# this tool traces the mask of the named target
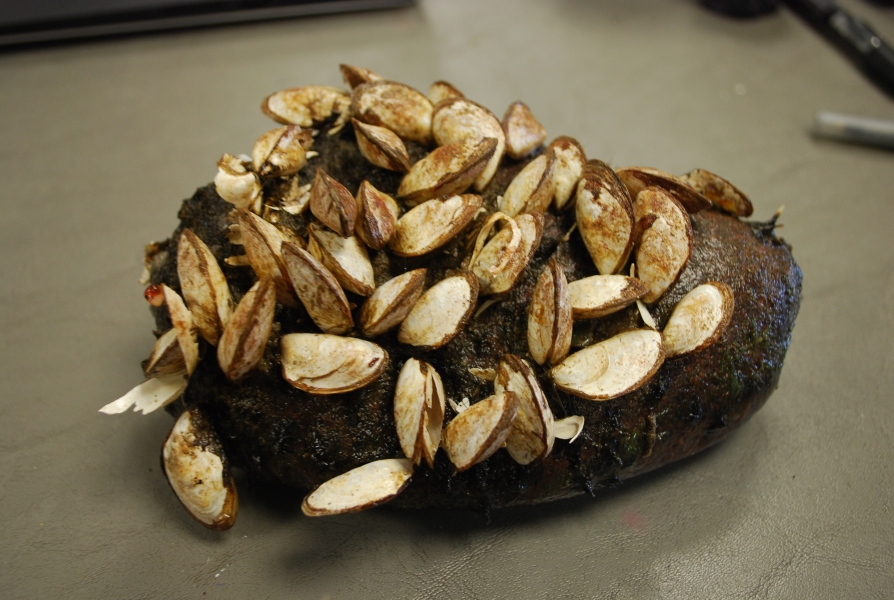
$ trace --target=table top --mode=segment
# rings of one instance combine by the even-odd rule
[[[277,598],[886,597],[894,586],[894,520],[890,511],[894,477],[894,247],[894,152],[816,139],[808,131],[817,110],[893,119],[894,105],[832,47],[786,10],[745,22],[708,13],[694,1],[538,2],[424,0],[411,8],[124,38],[0,53],[0,324],[0,526],[0,581],[6,598]],[[153,325],[139,286],[143,244],[170,235],[181,200],[212,179],[220,154],[245,152],[270,123],[258,109],[261,98],[278,89],[308,84],[341,85],[338,63],[359,64],[423,90],[441,78],[500,115],[513,100],[525,100],[552,136],[573,134],[592,156],[618,166],[642,163],[680,174],[698,166],[722,174],[751,196],[757,218],[766,219],[784,204],[783,234],[804,272],[803,303],[779,386],[765,407],[723,443],[691,458],[596,495],[536,507],[495,512],[491,521],[461,512],[380,510],[311,520],[300,513],[300,493],[241,481],[239,522],[226,534],[204,530],[182,510],[159,469],[159,448],[172,423],[168,414],[106,416],[96,410],[141,381],[140,362],[151,350]],[[853,0],[842,3],[894,40],[894,12]]]

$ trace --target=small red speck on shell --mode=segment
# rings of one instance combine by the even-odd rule
[[[144,292],[144,297],[152,306],[159,307],[164,304],[164,293],[161,287],[156,285],[148,285]]]

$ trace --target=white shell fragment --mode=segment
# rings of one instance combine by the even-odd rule
[[[312,320],[324,333],[341,334],[348,332],[354,326],[348,301],[341,287],[333,274],[310,253],[294,244],[287,243],[282,246],[284,263],[297,295]]]
[[[282,262],[282,245],[285,240],[284,234],[272,224],[252,213],[242,210],[237,213],[237,223],[242,234],[246,255],[250,265],[258,278],[272,277],[275,285],[277,301],[287,306],[297,307],[298,303],[284,266]]]
[[[351,513],[367,509],[387,502],[402,492],[409,483],[413,472],[413,466],[411,460],[391,458],[376,461],[358,467],[325,482],[305,498],[301,507],[304,514],[311,517]]]
[[[574,194],[586,164],[587,158],[582,146],[576,139],[568,136],[560,136],[551,142],[546,151],[554,156],[554,165],[552,173],[554,184],[554,191],[555,205],[558,210],[562,210],[567,204]]]
[[[506,137],[506,153],[511,157],[517,160],[526,156],[543,143],[547,135],[545,128],[536,119],[527,105],[517,100],[509,106],[503,118],[502,124]]]
[[[263,356],[272,328],[276,302],[275,286],[272,278],[265,277],[254,284],[240,301],[221,337],[217,350],[218,365],[230,381],[239,381],[254,368]]]
[[[398,438],[405,456],[418,466],[424,457],[431,468],[434,466],[434,458],[440,444],[446,401],[440,377],[432,366],[425,362],[409,358],[397,378],[394,400],[394,414]]]
[[[741,217],[750,217],[753,212],[753,207],[749,197],[727,180],[715,174],[704,169],[695,169],[680,178],[710,200],[713,204],[734,215]]]
[[[479,140],[486,138],[496,139],[496,146],[484,169],[476,179],[474,185],[476,191],[483,191],[493,178],[505,152],[505,134],[499,120],[487,109],[467,99],[457,97],[439,103],[432,117],[432,133],[436,142],[440,145],[445,145],[467,138]]]
[[[461,92],[454,86],[448,82],[440,80],[433,83],[430,87],[427,95],[433,106],[437,106],[441,101],[453,98],[465,98],[464,94]]]
[[[354,233],[357,209],[356,200],[349,190],[322,170],[318,168],[312,183],[309,206],[313,215],[327,227],[342,237],[351,237]]]
[[[620,310],[630,305],[643,296],[648,292],[648,285],[635,278],[621,275],[596,275],[568,283],[570,301],[574,319],[588,319],[602,317]]]
[[[576,221],[582,238],[600,274],[606,275],[616,273],[623,268],[633,248],[634,215],[629,193],[625,187],[608,165],[600,161],[592,160],[587,163],[578,185],[576,195]]]
[[[160,335],[154,345],[152,353],[148,359],[143,363],[144,376],[148,379],[172,375],[186,374],[186,365],[179,342],[177,329],[173,328]]]
[[[398,220],[395,232],[389,243],[389,248],[398,256],[422,256],[442,246],[450,241],[472,221],[482,204],[482,197],[470,193],[426,201],[407,212]]]
[[[359,323],[361,331],[365,337],[376,337],[398,326],[406,317],[421,295],[425,281],[426,269],[417,269],[395,277],[380,286],[373,293],[363,305],[359,315]]]
[[[229,320],[233,307],[233,302],[226,279],[215,257],[208,247],[194,232],[187,228],[182,233],[178,242],[177,261],[177,271],[184,299],[192,314],[194,322],[201,336],[212,345],[216,345],[220,335]]]
[[[585,419],[583,416],[574,415],[561,419],[554,420],[554,433],[556,438],[566,440],[570,443],[574,442],[583,430]]]
[[[442,280],[425,292],[416,303],[402,323],[398,332],[398,340],[402,343],[430,349],[438,348],[446,344],[458,334],[473,312],[478,294],[478,282],[476,276],[466,272]]]
[[[365,246],[356,236],[342,237],[312,222],[308,228],[310,235],[308,246],[310,250],[332,273],[344,289],[363,296],[369,296],[375,289],[374,271]]]
[[[512,289],[539,245],[543,224],[543,215],[539,213],[519,215],[514,219],[499,212],[491,215],[480,230],[472,256],[469,262],[469,269],[478,278],[481,295],[502,294]],[[505,225],[492,236],[488,237],[499,223]]]
[[[413,165],[402,180],[397,193],[398,197],[412,207],[426,200],[463,192],[471,185],[483,170],[494,153],[497,143],[494,138],[464,138],[455,142],[441,146]]]
[[[198,363],[199,357],[199,350],[192,315],[179,294],[163,283],[161,287],[163,291],[165,301],[173,327],[177,332],[177,336],[184,359],[187,374],[192,375]]]
[[[517,356],[506,354],[500,362],[495,383],[495,393],[499,394],[506,391],[513,392],[517,397],[519,404],[517,415],[512,423],[510,433],[506,440],[506,448],[511,457],[520,464],[525,465],[546,457],[552,449],[555,437],[553,423],[553,415],[540,385],[527,364]]]
[[[348,86],[352,89],[364,83],[375,81],[384,79],[373,71],[369,69],[345,64],[340,64],[339,66],[343,79]]]
[[[442,440],[442,444],[450,459],[458,471],[464,471],[485,460],[501,447],[510,433],[512,423],[516,417],[519,402],[516,395],[510,391],[504,391],[476,403],[460,413],[445,428]]]
[[[554,189],[554,184],[552,174],[553,162],[548,154],[542,154],[527,164],[513,179],[498,202],[498,208],[504,213],[513,217],[521,212],[545,212],[552,200]]]
[[[551,370],[551,376],[557,387],[576,396],[592,400],[609,400],[638,389],[647,382],[663,363],[665,355],[661,334],[653,330],[642,329],[625,332],[572,354]]]
[[[710,282],[698,286],[685,295],[676,305],[662,333],[668,358],[700,350],[709,346],[718,340],[729,324],[734,308],[734,294],[729,286],[720,282]]]
[[[259,204],[262,197],[262,188],[257,174],[248,170],[245,163],[238,157],[225,153],[217,163],[218,171],[214,179],[215,189],[221,198],[239,208],[249,208]]]
[[[197,408],[194,407],[182,413],[175,423],[162,448],[162,462],[167,479],[181,503],[193,517],[208,528],[220,531],[229,529],[235,523],[238,503],[236,488],[220,443],[210,424]]]
[[[257,139],[252,149],[252,160],[254,169],[261,177],[277,177],[295,174],[307,164],[306,147],[311,143],[312,138],[309,130],[302,130],[298,125],[288,125],[267,132]]]
[[[400,83],[384,80],[378,80],[361,84],[354,88],[351,95],[351,115],[362,122],[387,128],[403,139],[425,145],[431,141],[432,114],[433,108],[431,102],[422,94],[411,87]]]
[[[636,261],[639,279],[649,285],[649,292],[641,299],[648,304],[656,302],[677,279],[688,261],[691,254],[693,243],[693,233],[689,217],[684,208],[669,194],[659,188],[647,188],[639,193],[633,206],[634,214],[638,224],[646,220],[649,224],[640,235],[636,250]]]
[[[107,414],[121,414],[132,407],[137,411],[147,414],[167,405],[179,398],[187,388],[188,378],[185,374],[171,374],[149,379],[135,387],[122,397],[102,407],[98,411]]]
[[[347,91],[338,88],[327,86],[306,86],[279,91],[267,97],[262,103],[261,108],[263,113],[274,120],[281,123],[298,125],[302,127],[310,127],[315,123],[322,122],[334,114],[344,114],[350,106],[350,96]]]
[[[410,159],[401,138],[385,127],[366,124],[361,122],[356,119],[352,119],[358,147],[362,155],[371,163],[376,166],[393,171],[406,172],[410,167]]]
[[[347,392],[361,388],[376,380],[385,369],[388,359],[387,353],[380,346],[364,340],[327,334],[296,333],[284,335],[282,339],[282,355],[283,377],[294,387],[311,394],[325,395]]]
[[[693,213],[710,208],[712,202],[682,179],[671,174],[654,168],[646,167],[628,167],[617,170],[617,175],[624,183],[630,194],[631,198],[635,200],[640,191],[648,187],[659,187],[675,198],[689,213]]]
[[[555,364],[562,360],[570,350],[572,334],[572,309],[569,296],[567,281],[563,270],[554,256],[541,273],[535,287],[528,315],[527,340],[530,354],[538,364]]]
[[[380,250],[385,247],[392,237],[396,228],[399,214],[399,209],[395,200],[390,196],[378,190],[365,179],[360,186],[356,197],[358,212],[355,230],[356,235],[373,250]]]

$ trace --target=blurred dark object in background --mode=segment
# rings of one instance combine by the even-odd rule
[[[0,49],[44,43],[157,31],[247,22],[354,11],[381,9],[412,5],[415,0],[0,0]]]
[[[746,18],[753,17],[772,12],[779,4],[779,0],[700,0],[701,4],[711,10],[730,16],[740,18]]]

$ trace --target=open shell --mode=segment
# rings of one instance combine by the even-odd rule
[[[283,247],[283,257],[285,265],[299,299],[316,325],[325,333],[342,334],[353,329],[353,322],[348,301],[341,287],[333,274],[310,253],[294,244],[286,243]]]
[[[225,153],[217,163],[218,171],[214,179],[215,189],[221,198],[239,208],[251,208],[260,202],[262,195],[262,188],[257,174],[248,170],[245,164],[241,158]]]
[[[730,287],[720,282],[710,282],[698,286],[685,295],[676,305],[663,331],[663,338],[668,358],[704,349],[717,341],[729,325],[734,308],[734,295]]]
[[[178,243],[177,260],[177,271],[184,299],[192,314],[195,325],[204,339],[213,345],[217,344],[220,335],[227,323],[233,310],[233,300],[225,277],[215,257],[208,247],[194,232],[187,228],[182,233]]]
[[[626,186],[631,197],[635,200],[640,191],[648,187],[659,187],[671,195],[691,214],[711,207],[711,201],[682,179],[671,174],[654,168],[646,167],[628,167],[617,170],[617,175]]]
[[[387,502],[403,491],[409,483],[413,472],[413,466],[410,460],[393,458],[375,461],[358,467],[325,482],[305,498],[301,507],[304,514],[308,516],[320,516],[342,514],[361,511]]]
[[[151,378],[136,386],[123,396],[99,409],[99,411],[108,414],[120,414],[133,407],[134,411],[140,411],[145,415],[171,403],[179,398],[186,389],[188,382],[188,376],[183,373],[167,375]]]
[[[610,400],[635,390],[647,383],[664,361],[665,351],[660,333],[649,328],[625,332],[572,354],[551,370],[551,376],[557,387],[571,394],[592,400]]]
[[[383,79],[382,77],[370,69],[346,64],[340,64],[339,66],[343,79],[348,86],[352,89],[364,83],[381,80]]]
[[[587,162],[585,151],[579,142],[574,138],[567,136],[560,136],[551,142],[547,150],[554,158],[554,166],[552,172],[554,191],[555,205],[558,210],[562,210],[568,203],[574,194]]]
[[[413,208],[398,220],[395,232],[389,243],[390,249],[399,256],[422,256],[446,244],[463,230],[473,219],[483,203],[480,195],[464,194],[429,200]]]
[[[399,440],[405,456],[418,466],[424,457],[431,468],[434,466],[434,458],[440,443],[446,400],[440,377],[432,366],[425,362],[410,357],[401,370],[396,383],[394,402],[394,416]]]
[[[395,277],[383,284],[370,296],[361,309],[359,316],[359,324],[364,337],[374,337],[380,335],[396,327],[404,320],[418,300],[422,293],[426,273],[426,269],[417,269]]]
[[[704,169],[695,169],[680,178],[710,200],[713,204],[734,215],[741,217],[750,217],[753,212],[753,206],[747,195],[725,179]]]
[[[406,149],[400,137],[387,128],[363,123],[356,119],[352,119],[357,142],[361,154],[375,166],[394,171],[405,172],[410,169],[410,160]]]
[[[478,294],[478,280],[472,273],[465,272],[444,279],[433,286],[422,295],[402,323],[398,332],[398,340],[402,343],[429,349],[436,349],[446,344],[458,334],[473,312]]]
[[[362,296],[368,296],[375,290],[375,282],[374,271],[365,246],[356,236],[342,237],[312,222],[308,228],[311,236],[309,240],[309,249],[332,273],[344,289]]]
[[[502,294],[512,289],[539,245],[543,224],[543,215],[539,213],[518,215],[515,219],[498,212],[491,215],[480,230],[472,257],[469,262],[469,269],[478,278],[481,295]],[[506,225],[488,239],[493,229],[500,221]]]
[[[527,105],[517,100],[509,106],[503,118],[502,125],[506,138],[506,153],[511,157],[517,160],[525,157],[542,144],[547,135],[546,129],[536,119]]]
[[[614,313],[632,304],[646,294],[649,289],[647,284],[635,278],[621,275],[596,275],[568,283],[570,301],[574,319],[589,319],[601,317]]]
[[[504,391],[477,402],[453,418],[444,431],[442,444],[450,459],[458,471],[464,471],[485,460],[500,448],[509,436],[511,425],[516,417],[519,402],[516,395],[510,391]]]
[[[284,335],[281,340],[283,376],[294,387],[311,394],[326,395],[346,392],[362,388],[378,378],[385,369],[388,359],[387,353],[380,346],[364,340],[327,334],[296,333]]]
[[[239,381],[254,368],[263,356],[272,328],[276,302],[274,282],[271,278],[265,277],[254,284],[240,301],[221,337],[217,350],[218,362],[224,374],[232,381]]]
[[[633,247],[634,215],[629,193],[625,187],[608,165],[600,161],[591,160],[587,164],[577,188],[576,197],[576,221],[583,241],[600,274],[606,275],[616,273],[624,267]]]
[[[192,375],[198,363],[199,357],[199,350],[192,315],[179,294],[166,285],[162,284],[163,293],[173,327],[177,332],[177,336],[188,375]]]
[[[570,350],[572,334],[572,310],[568,290],[568,284],[562,268],[553,256],[540,274],[534,291],[528,317],[527,340],[530,353],[538,364],[555,364],[562,360]]]
[[[690,219],[682,205],[661,188],[647,188],[639,193],[633,206],[634,214],[638,223],[648,219],[649,225],[639,236],[636,249],[636,261],[639,279],[649,285],[649,292],[641,299],[648,304],[656,302],[670,286],[674,284],[690,258],[693,244],[693,234]]]
[[[463,192],[468,189],[482,171],[494,153],[497,143],[494,138],[464,138],[452,143],[439,147],[413,165],[402,180],[397,193],[398,197],[411,206],[430,199]]]
[[[296,125],[288,125],[267,132],[258,138],[253,146],[252,157],[254,170],[262,177],[277,177],[295,174],[306,165],[307,159],[305,150],[312,140],[311,132]]]
[[[237,214],[237,221],[244,245],[245,252],[250,265],[258,278],[269,277],[273,278],[276,290],[277,301],[287,306],[294,307],[298,305],[293,289],[282,262],[281,247],[286,238],[275,226],[254,214],[241,209]]]
[[[553,162],[549,154],[542,154],[527,164],[513,179],[498,202],[498,209],[509,216],[514,216],[521,212],[545,212],[552,200],[554,189],[554,184],[552,174]]]
[[[496,140],[495,150],[489,158],[486,166],[475,181],[474,186],[477,191],[483,191],[493,178],[504,154],[506,141],[501,123],[489,110],[465,98],[457,97],[443,101],[437,105],[432,118],[432,132],[435,140],[440,146],[468,138],[479,140],[486,138],[492,138]]]
[[[151,356],[143,363],[144,376],[148,379],[172,375],[186,374],[186,365],[179,341],[177,329],[171,328],[156,339]]]
[[[351,115],[362,122],[387,128],[403,139],[425,145],[431,141],[432,114],[433,108],[431,102],[421,93],[407,85],[385,80],[376,80],[358,85],[351,91]]]
[[[519,404],[517,415],[512,424],[510,432],[506,440],[506,448],[511,457],[520,464],[525,465],[546,457],[551,451],[555,438],[553,429],[554,417],[545,396],[537,380],[526,363],[517,356],[506,354],[502,359],[496,372],[495,389],[496,394],[509,390],[517,396]]]
[[[162,447],[162,463],[166,477],[181,503],[196,520],[212,530],[226,530],[233,526],[236,520],[238,503],[236,488],[222,447],[210,423],[195,406],[180,414]]]
[[[334,114],[341,114],[348,110],[350,103],[350,96],[347,91],[338,88],[327,86],[303,86],[279,91],[267,97],[262,103],[261,108],[263,113],[278,122],[285,124],[294,124],[303,127],[310,127],[315,123],[322,122]]]

